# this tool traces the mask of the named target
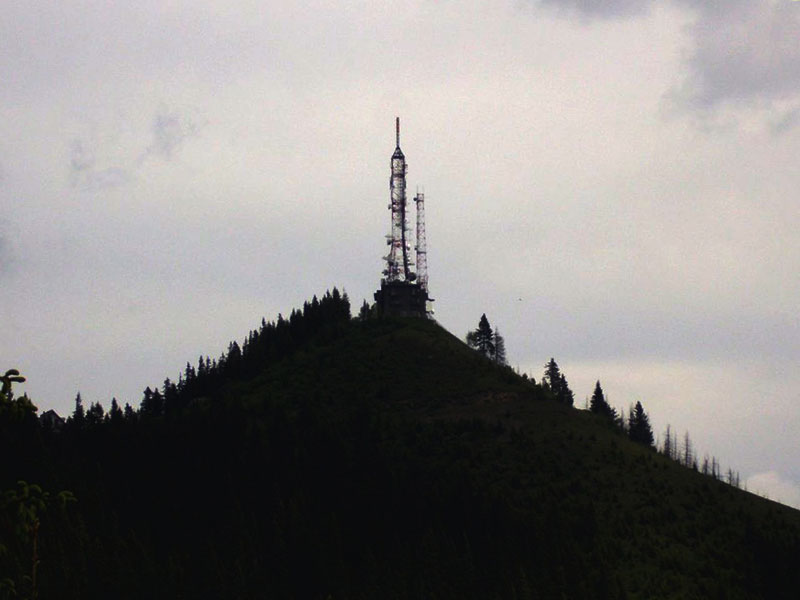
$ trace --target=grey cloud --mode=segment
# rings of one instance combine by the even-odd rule
[[[647,13],[653,4],[652,0],[610,0],[606,1],[588,0],[541,0],[541,4],[560,11],[578,15],[588,19],[609,19],[629,17]]]
[[[770,0],[738,0],[724,3],[702,2],[698,0],[680,0],[681,4],[692,7],[697,13],[697,19],[690,29],[695,46],[687,64],[690,73],[673,95],[688,107],[703,110],[714,109],[725,103],[747,103],[782,100],[796,98],[800,93],[800,4],[793,2],[774,2]]]
[[[198,126],[190,119],[182,116],[176,112],[171,112],[162,107],[154,117],[152,125],[152,131],[153,141],[147,149],[147,154],[159,156],[166,159],[171,158],[173,154],[185,141],[198,133]]]
[[[796,108],[782,114],[771,123],[770,128],[771,132],[777,135],[784,134],[800,124],[800,108]]]
[[[672,4],[693,11],[695,19],[688,31],[691,38],[685,65],[688,71],[683,80],[667,93],[666,98],[680,109],[710,114],[724,105],[755,105],[770,108],[772,102],[796,99],[800,93],[800,2],[766,0],[728,0],[724,2],[710,2],[706,0],[673,0]],[[591,0],[540,0],[541,4],[588,21],[628,18],[646,14],[655,3],[649,0],[614,0],[606,2]],[[796,125],[797,121],[790,114],[778,117],[777,134]]]
[[[145,147],[121,143],[114,132],[114,127],[108,128],[112,133],[99,134],[95,132],[88,135],[88,139],[78,138],[72,141],[69,148],[69,160],[70,180],[73,187],[91,191],[116,187],[130,182],[141,168],[148,157],[156,157],[167,160],[171,159],[179,150],[187,140],[197,135],[200,128],[192,119],[175,111],[170,111],[163,107],[156,112],[151,122],[149,145]],[[110,145],[108,140],[114,140]]]
[[[0,231],[0,276],[7,274],[10,270],[12,261],[11,247],[6,235],[3,231]]]
[[[70,146],[70,165],[73,173],[80,173],[92,170],[94,168],[95,160],[94,154],[86,148],[82,140],[73,140]]]
[[[73,187],[93,191],[116,187],[129,181],[131,177],[130,173],[124,168],[115,166],[99,169],[97,168],[95,154],[81,139],[75,139],[70,146],[70,180]]]

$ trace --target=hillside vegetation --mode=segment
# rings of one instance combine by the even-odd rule
[[[61,432],[45,428],[33,416],[0,411],[0,489],[8,491],[0,525],[6,552],[0,556],[0,578],[21,597],[58,598],[643,598],[796,598],[800,585],[800,512],[747,493],[679,465],[647,447],[631,442],[606,420],[555,402],[550,392],[478,354],[434,322],[412,319],[350,320],[347,299],[333,293],[251,333],[241,348],[234,343],[219,361],[202,360],[175,384],[147,391],[140,410],[78,409]],[[16,480],[34,482],[52,494],[39,514],[36,583],[30,580],[33,535],[21,531],[17,507],[27,505]],[[78,502],[55,502],[59,490],[70,490]]]

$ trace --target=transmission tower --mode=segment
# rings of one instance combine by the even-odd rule
[[[396,118],[396,147],[391,158],[390,194],[391,230],[386,239],[390,252],[383,258],[386,262],[380,289],[374,295],[380,315],[430,317],[433,312],[428,310],[429,303],[427,269],[424,211],[424,194],[418,193],[414,199],[417,211],[416,260],[418,274],[412,271],[413,261],[410,257],[411,248],[406,193],[406,180],[407,166],[404,155],[400,147],[400,133],[399,118]]]
[[[422,290],[427,294],[428,290],[428,280],[426,250],[425,218],[424,205],[425,198],[423,192],[417,192],[416,196],[414,200],[416,204],[416,215],[417,219],[416,228],[416,253],[417,281]]]
[[[389,207],[391,211],[391,232],[387,237],[387,243],[390,247],[389,253],[385,258],[387,265],[384,273],[388,282],[411,281],[415,280],[415,275],[410,268],[408,230],[406,194],[406,179],[407,167],[404,155],[400,147],[400,128],[399,116],[396,120],[396,148],[391,158],[390,194],[391,202]]]

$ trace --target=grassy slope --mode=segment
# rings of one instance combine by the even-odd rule
[[[328,411],[333,422],[343,403],[366,401],[380,407],[379,414],[439,427],[440,438],[425,446],[430,469],[463,472],[473,492],[510,510],[514,522],[534,536],[543,531],[542,543],[532,549],[529,558],[546,556],[548,543],[560,551],[582,554],[566,560],[567,572],[601,569],[611,574],[599,584],[608,586],[611,597],[624,592],[637,597],[795,597],[789,586],[797,583],[797,574],[791,572],[800,544],[800,513],[702,476],[627,440],[594,415],[560,406],[506,369],[500,369],[477,356],[461,342],[431,322],[412,321],[366,322],[359,330],[331,344],[312,347],[235,391],[256,406],[267,397],[291,403],[309,397],[320,400],[317,409]],[[476,419],[489,425],[471,430],[462,424]],[[446,422],[462,422],[448,430]]]

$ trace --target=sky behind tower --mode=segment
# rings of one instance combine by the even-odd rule
[[[510,363],[539,379],[546,360],[555,356],[582,405],[598,378],[617,408],[641,400],[657,429],[689,430],[697,449],[738,470],[751,488],[800,507],[800,459],[793,433],[800,428],[799,334],[800,190],[800,3],[788,0],[666,1],[536,0],[439,2],[157,2],[85,4],[11,0],[0,17],[0,301],[4,328],[0,364],[19,368],[30,380],[22,387],[41,408],[70,413],[78,390],[86,402],[138,402],[145,386],[159,385],[201,355],[219,356],[228,342],[334,285],[345,288],[356,307],[378,287],[389,226],[388,185],[395,116],[400,115],[410,191],[426,191],[429,277],[439,322],[461,337],[485,314],[505,335]]]

